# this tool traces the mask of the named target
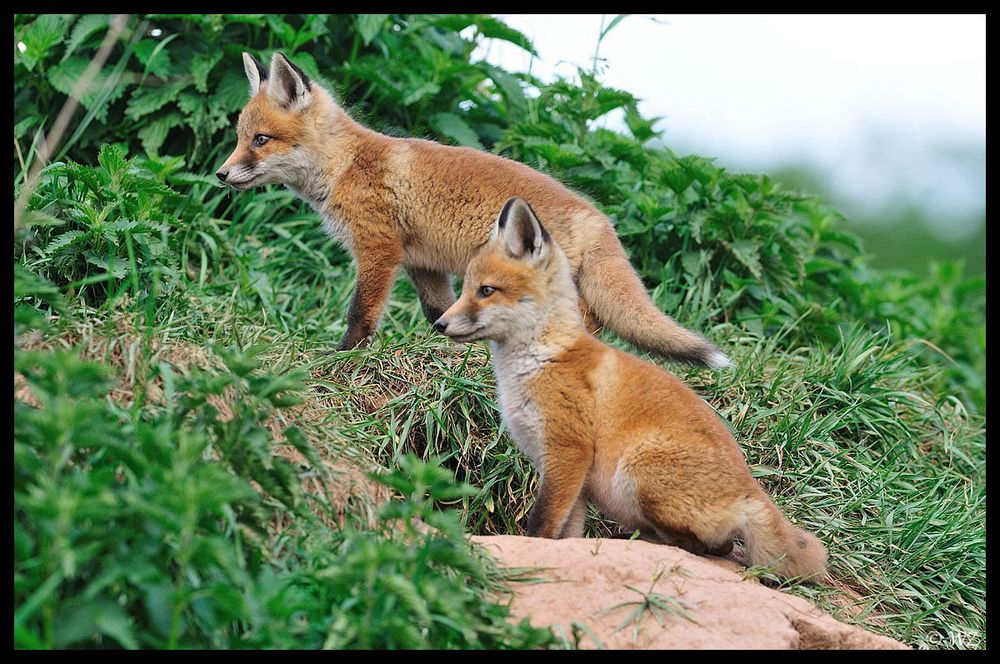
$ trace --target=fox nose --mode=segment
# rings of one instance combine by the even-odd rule
[[[226,182],[229,170],[219,170],[216,174],[219,180],[223,182]]]
[[[443,334],[448,326],[448,322],[442,320],[444,319],[440,318],[433,324],[433,328],[437,331]]]

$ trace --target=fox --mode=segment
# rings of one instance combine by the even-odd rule
[[[592,333],[607,328],[638,347],[667,358],[716,369],[732,364],[725,354],[700,335],[681,326],[655,306],[631,264],[608,218],[586,199],[549,176],[513,160],[471,148],[449,146],[425,139],[389,137],[354,121],[325,88],[314,81],[280,52],[274,54],[267,69],[247,52],[243,56],[250,96],[237,121],[237,146],[215,174],[222,183],[240,191],[273,183],[284,184],[321,215],[326,230],[350,251],[356,267],[356,281],[340,349],[366,347],[376,329],[397,272],[402,266],[415,288],[424,315],[431,324],[457,300],[450,276],[463,274],[471,257],[488,239],[495,212],[506,199],[515,195],[532,202],[543,215],[552,220],[551,231],[564,250]]]
[[[730,555],[736,535],[743,539],[748,564],[769,566],[785,579],[816,580],[826,575],[827,550],[816,536],[791,524],[751,475],[743,453],[721,418],[689,387],[665,369],[600,341],[589,333],[579,309],[570,261],[528,202],[514,196],[504,204],[491,230],[490,239],[469,262],[459,299],[433,324],[436,329],[457,342],[489,341],[502,418],[517,447],[528,456],[541,474],[537,498],[527,518],[526,533],[537,538],[583,537],[588,500],[627,529],[698,554]]]

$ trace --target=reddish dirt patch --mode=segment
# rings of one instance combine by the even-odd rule
[[[835,620],[804,599],[774,590],[752,580],[744,580],[733,562],[695,556],[677,548],[640,541],[585,539],[550,540],[515,536],[472,537],[506,567],[534,568],[526,574],[533,582],[512,582],[512,620],[529,617],[534,625],[549,625],[569,636],[576,622],[581,647],[625,649],[906,649],[902,643]],[[676,610],[641,609],[644,594],[657,593],[655,600]]]

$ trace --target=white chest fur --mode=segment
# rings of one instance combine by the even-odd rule
[[[519,449],[531,459],[539,470],[543,473],[544,439],[544,419],[529,389],[529,385],[552,354],[551,350],[541,345],[515,351],[499,347],[495,342],[491,345],[497,380],[497,391],[503,419]]]
[[[353,251],[353,238],[347,225],[343,220],[336,216],[324,211],[320,210],[323,220],[325,229],[328,234],[347,248]]]
[[[327,201],[331,191],[327,183],[311,181],[304,187],[298,187],[290,185],[285,185],[309,204],[322,217],[324,228],[329,235],[353,252],[353,237],[347,224],[343,219],[329,211],[329,205]]]

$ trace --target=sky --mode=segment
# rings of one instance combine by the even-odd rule
[[[640,108],[646,116],[662,116],[663,141],[675,151],[717,157],[719,164],[735,170],[768,170],[792,162],[814,165],[850,211],[873,211],[900,199],[912,201],[945,218],[967,216],[985,208],[985,16],[848,16],[630,15],[617,24],[599,45],[603,82],[643,98]],[[599,33],[616,15],[509,15],[498,16],[533,40],[539,55],[535,58],[511,44],[490,40],[481,52],[491,62],[516,71],[528,71],[548,81],[556,74],[573,76],[576,65],[591,68]],[[624,126],[619,117],[603,121],[614,130]]]

